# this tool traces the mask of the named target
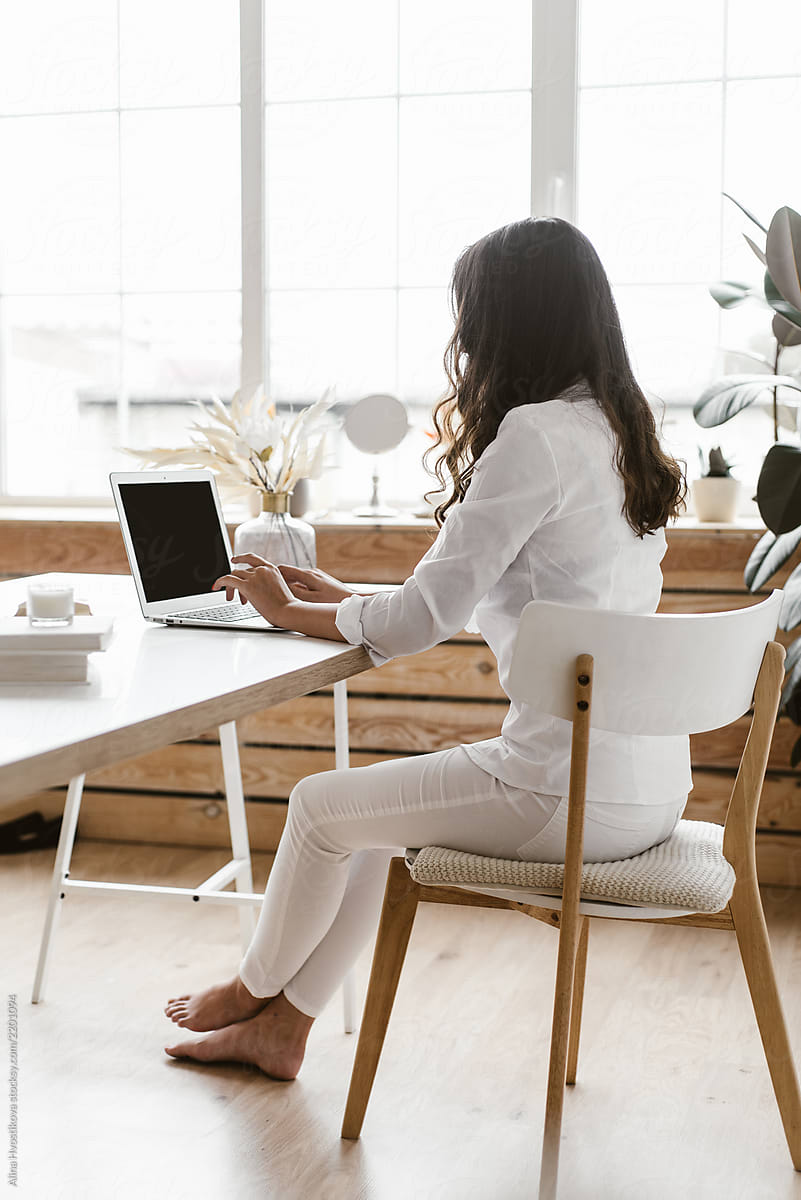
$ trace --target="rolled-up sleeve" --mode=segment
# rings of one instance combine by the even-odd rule
[[[336,625],[347,642],[364,645],[377,667],[389,659],[426,650],[465,628],[477,604],[498,581],[542,521],[559,508],[560,486],[554,457],[544,433],[520,422],[515,409],[505,416],[495,439],[478,459],[463,502],[450,510],[438,536],[404,585],[395,591],[346,598],[337,606]]]

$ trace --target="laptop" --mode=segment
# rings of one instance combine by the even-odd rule
[[[148,620],[174,625],[285,632],[269,623],[252,605],[226,601],[226,590],[212,591],[214,581],[231,570],[231,549],[212,471],[199,469],[169,471],[114,472],[109,476],[126,550],[143,615]]]

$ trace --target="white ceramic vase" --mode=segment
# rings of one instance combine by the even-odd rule
[[[316,544],[315,531],[311,525],[289,514],[289,493],[266,493],[262,493],[262,513],[238,526],[235,532],[234,554],[253,553],[275,564],[289,564],[309,569],[316,565]]]
[[[731,476],[706,476],[693,481],[691,485],[693,502],[698,520],[704,522],[729,523],[735,521],[740,484],[738,480]]]

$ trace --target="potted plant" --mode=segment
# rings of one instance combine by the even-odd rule
[[[730,465],[724,457],[720,447],[715,447],[709,451],[707,463],[699,447],[699,455],[701,462],[702,476],[692,482],[691,489],[696,515],[699,521],[726,523],[731,522],[735,519],[739,489],[739,481],[732,476]]]
[[[160,447],[127,451],[140,459],[143,466],[207,466],[231,494],[258,499],[260,514],[236,527],[234,553],[255,553],[272,562],[289,563],[306,568],[317,564],[314,527],[290,514],[290,500],[296,486],[302,481],[319,477],[322,469],[326,435],[321,423],[324,415],[334,402],[334,389],[329,389],[317,402],[288,417],[282,418],[260,388],[245,402],[237,391],[228,410],[218,398],[212,398],[210,411],[203,402],[196,402],[206,421],[193,423],[191,444],[170,449]]]
[[[760,472],[755,499],[767,530],[748,559],[744,575],[745,585],[753,592],[764,587],[801,545],[801,447],[778,439],[780,426],[798,441],[798,407],[801,402],[801,369],[779,372],[780,360],[788,348],[801,345],[801,214],[786,206],[777,210],[767,228],[750,212],[729,196],[752,223],[765,234],[764,250],[746,234],[744,238],[764,269],[761,288],[735,281],[724,281],[709,288],[713,297],[722,308],[730,308],[753,298],[766,306],[771,317],[771,330],[776,343],[772,362],[762,359],[763,373],[723,377],[706,389],[694,407],[695,420],[704,427],[718,426],[755,402],[772,402],[774,443],[768,450]],[[801,637],[789,646],[781,709],[796,725],[801,725]],[[778,626],[787,632],[801,624],[801,566],[795,567],[784,585],[784,600]],[[791,754],[791,766],[801,762],[801,737],[797,738]]]

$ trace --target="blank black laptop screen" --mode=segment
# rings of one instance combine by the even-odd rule
[[[175,483],[119,484],[119,492],[126,517],[146,599],[150,603],[211,592],[214,581],[229,570],[229,562],[210,483],[202,481],[180,481]]]

